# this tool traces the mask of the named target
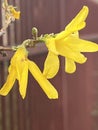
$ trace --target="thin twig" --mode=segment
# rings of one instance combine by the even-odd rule
[[[40,40],[26,39],[28,40],[23,41],[23,43],[19,45],[15,46],[11,46],[7,47],[8,46],[4,47],[6,46],[0,46],[0,51],[15,51],[22,45],[26,47],[27,48],[31,47],[35,47],[35,45],[40,43],[44,43],[44,41]]]
[[[0,51],[13,51],[12,47],[8,47],[0,46]]]

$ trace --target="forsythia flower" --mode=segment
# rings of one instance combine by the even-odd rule
[[[27,86],[28,78],[28,69],[37,81],[41,87],[48,97],[48,98],[52,99],[56,99],[58,98],[58,94],[56,90],[49,81],[45,78],[36,64],[32,61],[31,61],[27,58],[28,54],[26,48],[22,46],[18,48],[11,60],[9,68],[9,74],[7,78],[6,82],[0,90],[0,95],[4,95],[4,96],[8,94],[11,89],[12,88],[15,81],[17,79],[19,83],[19,90],[22,97],[23,98],[25,98]]]
[[[6,20],[13,19],[14,20],[15,19],[19,19],[20,17],[20,11],[16,11],[14,6],[10,5],[7,3],[6,4],[4,3],[3,2],[2,6],[5,11]]]
[[[72,73],[76,71],[76,66],[75,62],[82,64],[86,62],[87,58],[80,52],[94,52],[98,51],[98,45],[92,42],[85,40],[79,38],[79,34],[78,31],[85,27],[86,23],[85,24],[85,20],[88,14],[88,7],[84,6],[82,9],[74,19],[66,26],[65,30],[61,32],[54,37],[50,35],[49,37],[49,35],[45,37],[45,42],[47,47],[49,51],[44,65],[44,69],[43,73],[46,77],[47,78],[53,78],[57,73],[59,69],[59,62],[58,55],[64,56],[66,58],[65,65],[65,71],[69,73]]]
[[[20,17],[20,11],[16,11],[14,7],[13,6],[9,6],[9,8],[10,12],[15,19],[19,19]]]

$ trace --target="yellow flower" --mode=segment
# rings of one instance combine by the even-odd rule
[[[9,8],[10,12],[15,19],[19,19],[20,17],[20,11],[16,11],[14,7],[13,6],[9,6]]]
[[[7,1],[4,1],[2,4],[2,6],[5,11],[6,20],[13,19],[19,19],[20,17],[20,11],[16,11],[14,6],[13,5],[9,5]]]
[[[85,20],[88,14],[88,7],[84,6],[82,9],[74,19],[66,26],[65,30],[61,32],[54,37],[50,35],[50,36],[45,37],[45,42],[47,47],[49,51],[49,52],[46,59],[44,66],[43,74],[44,74],[46,78],[53,78],[57,73],[59,69],[59,62],[58,55],[64,56],[66,58],[65,61],[65,71],[68,73],[72,73],[76,71],[76,66],[75,62],[82,64],[86,62],[87,58],[80,52],[94,52],[98,51],[98,45],[92,42],[85,40],[79,38],[79,34],[78,31],[85,27],[86,23],[85,24]]]
[[[28,78],[28,70],[30,71],[33,76],[39,84],[48,97],[48,98],[53,99],[57,99],[58,97],[58,93],[51,83],[45,78],[38,67],[35,63],[31,61],[27,58],[28,54],[25,48],[26,47],[20,46],[22,47],[18,48],[11,60],[10,65],[8,70],[9,72],[9,74],[7,78],[6,82],[0,90],[0,95],[5,95],[3,96],[7,95],[12,88],[15,81],[17,79],[19,83],[19,90],[22,97],[24,99],[26,95],[27,86]]]

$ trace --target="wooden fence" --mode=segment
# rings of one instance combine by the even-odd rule
[[[88,61],[83,65],[77,65],[77,70],[75,74],[69,75],[64,72],[64,58],[60,57],[61,66],[57,76],[50,81],[55,87],[58,91],[59,95],[59,100],[49,100],[43,92],[40,87],[29,72],[29,77],[27,93],[25,100],[21,98],[18,90],[18,86],[17,81],[9,94],[5,97],[0,96],[0,130],[98,130],[98,126],[97,124],[98,118],[98,114],[97,112],[98,108],[97,104],[98,100],[98,81],[97,83],[98,75],[98,63],[97,59],[98,55],[97,53],[89,54],[87,52]],[[24,40],[32,37],[31,33],[32,27],[36,26],[39,30],[39,34],[49,33],[53,32],[56,33],[63,29],[68,22],[73,18],[82,7],[84,5],[88,5],[90,9],[90,13],[87,22],[87,27],[85,31],[81,31],[81,37],[98,42],[98,25],[96,19],[98,15],[98,5],[88,0],[82,1],[84,0],[26,0],[28,1],[22,0],[7,0],[11,3],[18,6],[21,11],[21,19],[10,26],[7,31],[6,35],[7,41],[6,45],[13,45],[20,44]],[[41,70],[43,69],[43,64],[47,55],[47,50],[43,44],[42,45],[30,50],[30,56],[29,58],[37,63]],[[10,52],[7,57],[3,58],[0,55],[0,85],[1,87],[4,83],[8,74],[7,70],[9,63],[10,56],[14,55]],[[4,45],[4,38],[0,38],[0,45]],[[1,19],[2,17],[0,13],[0,27],[2,26]],[[0,3],[1,6],[1,0]]]

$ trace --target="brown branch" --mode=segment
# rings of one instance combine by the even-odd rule
[[[19,45],[15,46],[8,46],[10,47],[4,46],[0,46],[0,51],[16,51],[19,47],[20,46],[22,45],[26,47],[27,48],[31,47],[35,47],[35,45],[40,43],[44,43],[44,41],[42,40],[38,40],[28,39],[24,41],[23,42],[23,43]]]
[[[8,47],[0,46],[0,51],[13,51],[12,47]]]

